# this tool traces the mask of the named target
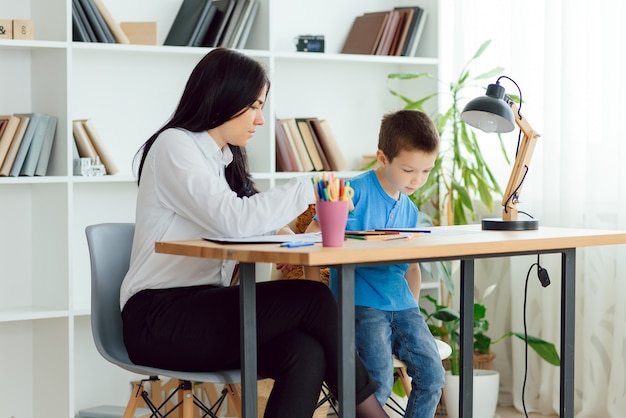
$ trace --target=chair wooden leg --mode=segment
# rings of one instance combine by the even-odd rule
[[[134,418],[137,407],[139,401],[143,399],[142,396],[143,390],[143,382],[139,381],[141,382],[136,382],[133,386],[133,391],[127,405],[124,413],[123,418]]]
[[[407,396],[409,396],[411,392],[412,388],[411,387],[411,380],[409,376],[407,375],[406,368],[402,367],[398,367],[397,372],[398,376]]]
[[[238,418],[242,418],[241,403],[241,397],[234,384],[226,384],[225,386],[228,392],[229,406],[228,412],[232,417],[231,410],[231,406],[234,410],[234,416]]]
[[[180,381],[181,389],[178,393],[179,402],[183,401],[182,402],[182,408],[180,408],[178,414],[180,418],[193,418],[194,401],[193,396],[192,387],[192,383],[188,381]]]

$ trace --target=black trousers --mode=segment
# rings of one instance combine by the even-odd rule
[[[281,280],[258,283],[256,293],[258,369],[259,376],[273,378],[275,383],[266,408],[265,418],[281,418],[312,417],[323,380],[335,394],[338,380],[337,305],[327,286],[322,283],[306,280]],[[240,338],[239,287],[198,286],[157,290],[145,290],[133,296],[126,304],[122,313],[125,343],[132,361],[139,364],[184,371],[211,371],[240,368]],[[357,405],[374,392],[376,386],[356,354],[356,399]]]

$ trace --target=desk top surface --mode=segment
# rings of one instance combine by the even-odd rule
[[[555,252],[559,250],[590,246],[626,244],[626,231],[563,228],[541,227],[533,231],[483,231],[479,225],[441,227],[432,228],[432,233],[421,234],[410,240],[346,240],[343,247],[337,248],[324,247],[319,243],[312,246],[293,248],[281,247],[277,244],[233,244],[225,245],[213,243],[202,239],[195,240],[160,242],[155,242],[155,251],[159,253],[208,258],[227,259],[242,262],[258,262],[316,266],[374,262],[473,258],[482,257],[493,257],[536,252]]]

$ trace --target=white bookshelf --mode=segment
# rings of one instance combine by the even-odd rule
[[[86,43],[71,42],[71,0],[0,0],[0,19],[34,19],[36,40],[0,40],[0,114],[31,112],[50,113],[59,119],[47,177],[0,177],[0,399],[0,417],[31,418],[73,418],[80,409],[103,404],[124,405],[129,393],[131,376],[99,357],[92,342],[89,319],[90,289],[89,263],[84,227],[95,222],[133,222],[136,188],[130,167],[135,151],[172,114],[191,69],[209,49],[201,48]],[[266,65],[272,84],[264,114],[266,122],[249,145],[250,166],[261,189],[283,182],[293,174],[275,172],[274,118],[317,116],[328,120],[352,169],[346,176],[358,169],[363,155],[375,152],[380,119],[385,112],[402,106],[399,101],[387,92],[386,74],[401,71],[428,71],[437,75],[440,19],[437,0],[364,0],[307,2],[300,0],[263,0],[244,52]],[[404,5],[418,5],[428,10],[428,19],[417,57],[387,57],[339,54],[354,17],[365,12],[385,10]],[[92,118],[120,170],[120,175],[93,178],[72,176],[72,119]],[[116,21],[158,21],[158,42],[162,44],[182,0],[104,0]],[[294,37],[307,34],[325,34],[326,53],[296,53]],[[435,82],[418,87],[428,93],[437,88]]]

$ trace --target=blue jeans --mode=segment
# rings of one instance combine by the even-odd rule
[[[383,406],[391,394],[393,383],[393,353],[407,365],[407,373],[412,379],[412,390],[407,404],[406,417],[415,418],[433,418],[444,386],[444,371],[436,343],[418,308],[399,311],[385,311],[356,305],[355,309],[356,327],[356,348],[371,377],[379,386],[375,397]]]

